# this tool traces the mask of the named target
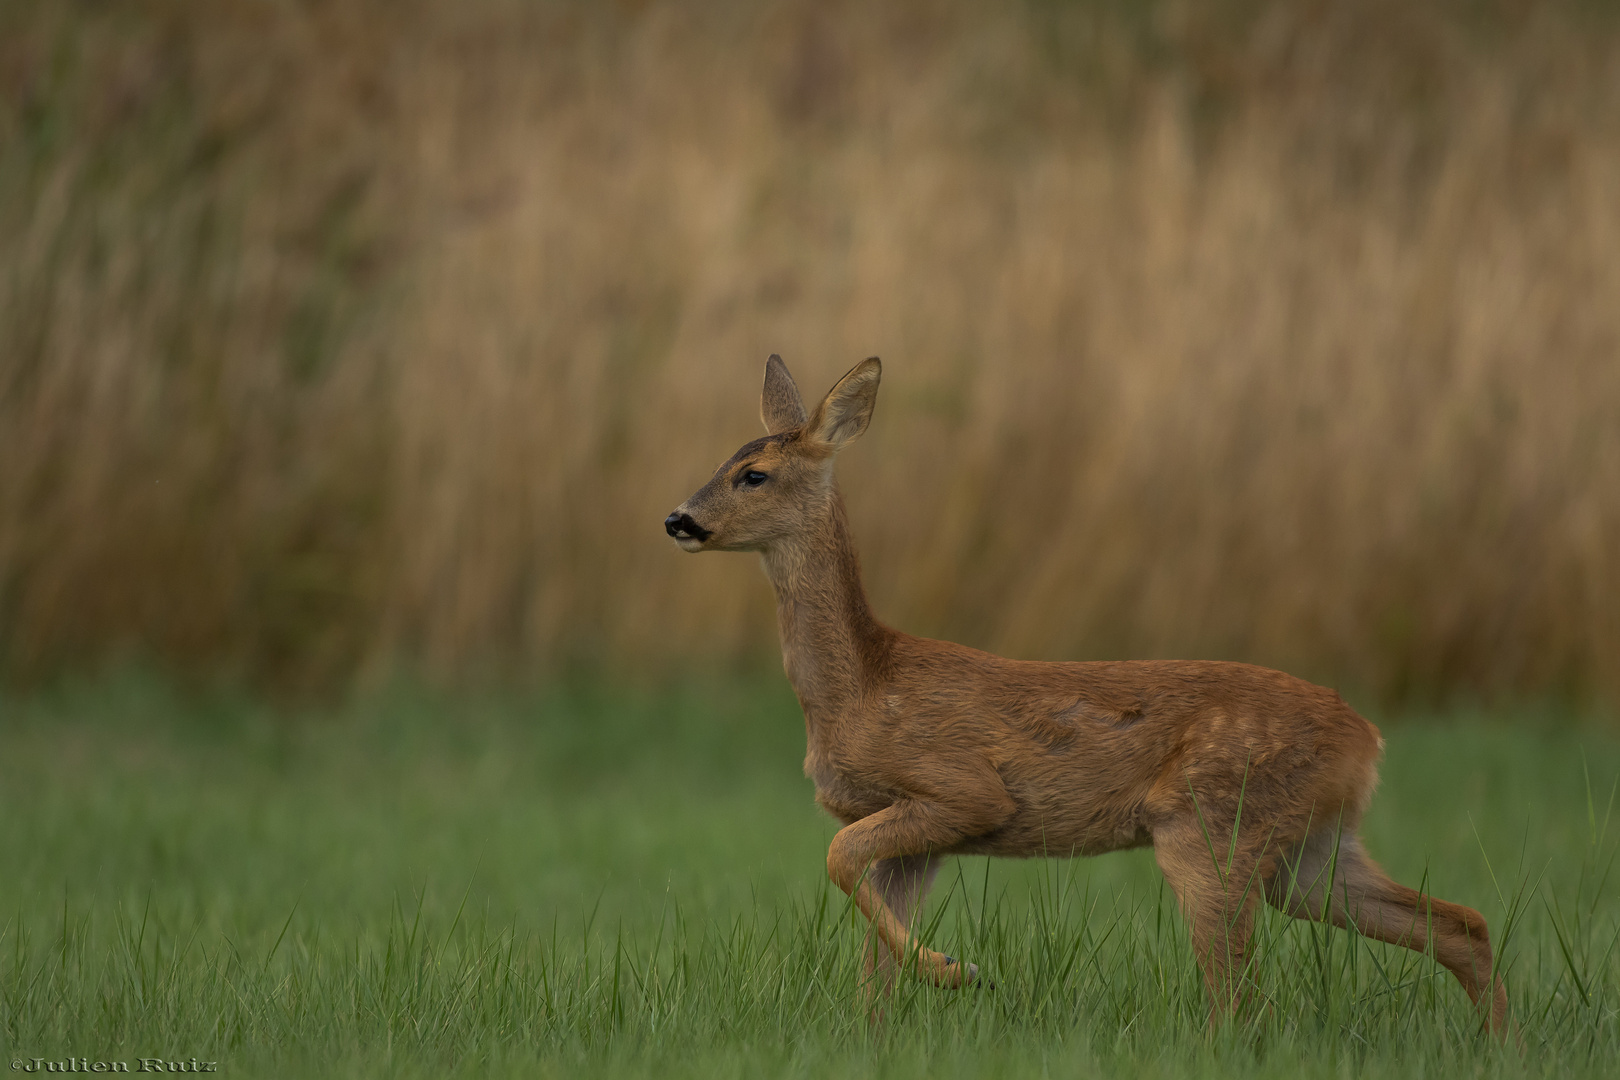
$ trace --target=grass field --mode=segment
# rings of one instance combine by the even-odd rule
[[[0,702],[0,1056],[15,1061],[200,1059],[229,1075],[850,1076],[1600,1076],[1620,1062],[1620,888],[1608,872],[1620,827],[1610,813],[1620,748],[1611,730],[1554,715],[1390,717],[1384,782],[1365,829],[1371,849],[1399,879],[1482,909],[1501,940],[1523,1049],[1504,1051],[1481,1039],[1460,988],[1425,958],[1267,914],[1262,923],[1253,1012],[1213,1040],[1204,1033],[1202,989],[1181,927],[1147,851],[1087,861],[951,864],[925,916],[934,945],[983,964],[997,988],[954,995],[904,982],[882,1025],[869,1025],[855,985],[862,934],[821,870],[832,827],[812,806],[796,706],[780,681],[711,684],[657,697],[595,686],[516,697],[387,692],[343,708],[297,712],[225,695],[196,698],[132,676]]]

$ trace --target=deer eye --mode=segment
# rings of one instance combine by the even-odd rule
[[[768,478],[767,474],[756,470],[749,470],[742,475],[742,482],[748,486],[753,487],[757,487],[764,483]]]

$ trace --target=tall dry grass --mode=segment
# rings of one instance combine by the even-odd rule
[[[1385,695],[1561,692],[1620,699],[1620,24],[1602,6],[1441,3],[707,4],[157,2],[100,5],[18,0],[0,11],[0,645],[12,678],[129,651],[290,685],[324,686],[403,662],[454,677],[544,671],[579,660],[647,672],[768,657],[775,642],[767,587],[739,559],[679,557],[661,534],[660,518],[755,428],[761,360],[780,350],[809,392],[871,353],[887,361],[877,423],[841,466],[875,604],[896,625],[1023,656],[1193,655],[1253,659]]]

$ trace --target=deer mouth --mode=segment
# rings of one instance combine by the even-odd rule
[[[712,533],[695,522],[688,513],[671,513],[665,520],[666,533],[684,550],[691,552],[699,550]]]

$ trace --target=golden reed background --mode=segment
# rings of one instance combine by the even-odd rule
[[[530,677],[583,661],[643,678],[774,655],[769,591],[750,559],[678,555],[660,519],[756,428],[763,357],[780,350],[809,394],[870,353],[887,362],[876,425],[841,466],[877,609],[898,626],[1031,658],[1188,655],[1251,659],[1386,697],[1554,693],[1620,701],[1620,23],[1606,5],[1453,3],[586,4],[370,0],[83,3],[13,0],[0,10],[0,646],[12,680],[132,653],[183,668],[316,689],[404,665],[453,679]]]

